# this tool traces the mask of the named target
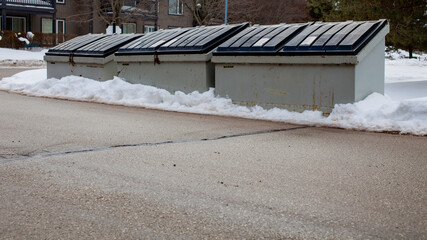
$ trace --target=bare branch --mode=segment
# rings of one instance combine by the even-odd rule
[[[157,5],[158,0],[74,0],[78,2],[79,9],[79,13],[68,17],[68,20],[74,22],[89,22],[94,20],[95,18],[100,19],[107,24],[110,24],[114,21],[118,25],[131,21],[133,21],[137,18],[157,18],[157,14],[155,5]]]

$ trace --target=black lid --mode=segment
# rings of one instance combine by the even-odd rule
[[[290,55],[355,55],[387,24],[387,20],[379,20],[377,21],[369,21],[353,22],[353,21],[333,23],[323,23],[313,24],[319,27],[309,33],[297,39],[294,39],[287,43],[279,54]]]
[[[74,56],[80,56],[101,57],[105,57],[112,54],[118,50],[122,46],[128,43],[136,38],[143,36],[142,34],[115,34],[113,35],[108,35],[105,37],[89,44],[79,48],[74,52]]]
[[[219,55],[222,54],[228,55],[235,54],[249,54],[253,53],[260,54],[260,53],[267,54],[275,54],[277,50],[281,48],[285,42],[286,42],[303,29],[308,24],[281,24],[279,25],[273,25],[263,26],[255,25],[242,31],[219,46],[215,53]]]
[[[231,25],[207,26],[209,27],[203,26],[194,28],[181,35],[178,36],[172,39],[161,46],[158,51],[160,53],[204,53],[208,52],[236,33],[249,26],[248,22],[243,24]]]
[[[386,19],[377,21],[373,21],[355,22],[351,21],[345,22],[320,22],[301,24],[284,24],[269,26],[262,26],[256,25],[242,31],[219,46],[213,55],[329,55],[356,55],[387,23]]]
[[[108,35],[98,34],[90,34],[82,36],[76,37],[70,40],[56,46],[52,48],[50,48],[46,55],[57,55],[68,56],[70,55],[79,48],[106,37]]]
[[[163,44],[190,30],[190,28],[177,28],[175,29],[161,30],[149,33],[141,37],[136,39],[129,43],[123,46],[117,51],[116,55],[142,54],[152,54]]]

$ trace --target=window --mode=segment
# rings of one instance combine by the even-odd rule
[[[63,4],[65,4],[65,0],[56,0],[56,3]]]
[[[126,23],[122,24],[122,32],[123,34],[130,33],[136,33],[136,24],[134,23]]]
[[[52,27],[53,27],[52,24],[52,19],[48,19],[42,18],[42,33],[51,33],[53,32]]]
[[[24,17],[6,17],[6,29],[8,30],[25,32],[26,30],[26,18]]]
[[[42,18],[42,33],[53,33],[52,29],[53,29],[52,23],[52,19],[44,18]],[[61,34],[65,34],[65,20],[58,20],[60,19],[56,20],[56,33]]]
[[[56,33],[63,34],[65,34],[65,20],[57,20],[56,29],[57,27]]]
[[[136,0],[125,0],[124,4],[123,5],[123,6],[127,6],[134,7],[136,6]]]
[[[176,15],[182,15],[183,13],[183,4],[182,0],[169,0],[169,14]]]
[[[156,27],[155,26],[145,25],[144,27],[144,31],[142,32],[147,33],[148,33],[156,31]]]

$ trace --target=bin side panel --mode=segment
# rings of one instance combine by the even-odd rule
[[[292,65],[270,64],[227,64],[221,63],[216,65],[215,70],[216,94],[225,97],[231,98],[234,103],[250,106],[258,105],[268,109],[269,108],[277,107],[300,112],[307,110],[319,110],[327,113],[331,112],[336,103],[349,103],[354,101],[354,65]]]
[[[384,95],[385,69],[385,53],[384,51],[385,41],[384,39],[378,43],[368,56],[365,57],[362,62],[356,65],[355,79],[356,77],[355,86],[355,101],[359,101],[362,100],[374,92],[377,92]]]
[[[172,62],[157,64],[152,63],[154,62],[118,62],[118,76],[133,84],[140,84],[152,86],[164,89],[172,93],[176,91],[181,91],[185,93],[190,93],[194,91],[203,92],[209,90],[209,88],[213,87],[214,80],[213,71],[213,63],[209,62]]]
[[[55,78],[59,79],[65,76],[72,75],[73,71],[72,66],[73,65],[68,62],[58,62],[48,61],[47,64],[47,78]]]
[[[105,80],[107,79],[103,79],[104,75],[104,65],[96,64],[81,64],[77,63],[73,65],[72,69],[72,75],[77,76],[83,77],[96,80]]]
[[[117,71],[117,63],[115,61],[111,61],[104,65],[104,68],[103,75],[102,79],[98,79],[98,80],[103,81],[112,80],[116,75]]]
[[[102,81],[113,79],[117,69],[116,64],[113,60],[104,65],[102,64],[97,64],[95,63],[91,64],[83,63],[85,64],[75,63],[73,64],[69,62],[47,62],[47,78],[56,78],[60,79],[60,78],[72,75],[73,76],[77,76]]]

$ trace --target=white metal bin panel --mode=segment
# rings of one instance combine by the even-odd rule
[[[83,77],[101,81],[111,80],[116,73],[117,65],[115,62],[111,61],[105,64],[86,64],[76,63],[72,64],[69,62],[47,62],[47,78],[57,78],[59,79],[63,77],[71,75]]]
[[[72,75],[72,66],[70,63],[66,62],[55,62],[47,61],[47,77],[50,78],[55,78],[59,79],[65,76]]]
[[[385,53],[384,48],[385,44],[385,40],[383,37],[378,43],[370,52],[360,63],[356,65],[355,78],[355,97],[354,101],[358,101],[362,100],[371,94],[375,92],[379,93],[384,94],[385,65]]]
[[[235,64],[217,63],[215,67],[216,75],[216,94],[225,97],[231,98],[234,103],[250,106],[258,105],[265,108],[274,108],[272,107],[284,108],[292,111],[317,110],[325,112],[331,112],[335,103],[349,103],[354,101],[354,65],[293,65],[271,64]]]
[[[118,76],[131,83],[135,83],[153,86],[164,89],[172,93],[176,91],[181,91],[185,93],[190,93],[194,91],[203,92],[209,90],[209,88],[214,87],[214,65],[210,62],[169,62],[157,64],[153,62],[118,62]]]

